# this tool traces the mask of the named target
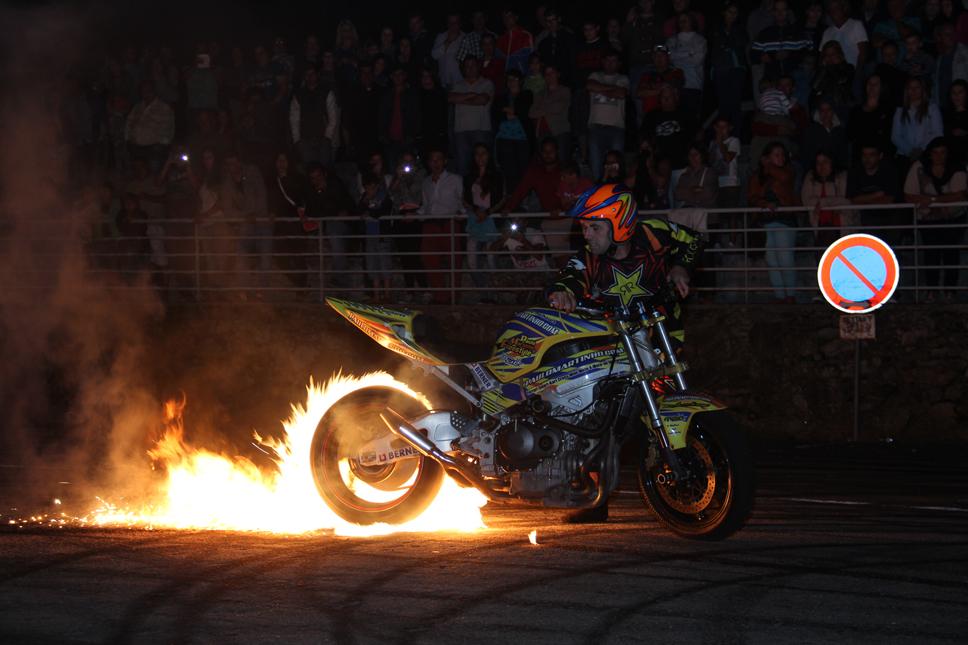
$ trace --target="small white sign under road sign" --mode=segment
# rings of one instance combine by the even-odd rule
[[[854,314],[852,315],[841,315],[839,323],[840,338],[843,340],[874,340],[876,337],[875,319],[873,314]]]

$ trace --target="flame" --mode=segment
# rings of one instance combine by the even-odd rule
[[[535,530],[531,530],[528,535],[529,541],[532,545],[538,545],[537,536],[537,531]]]
[[[312,477],[310,455],[312,437],[320,420],[330,407],[343,397],[361,388],[376,386],[390,388],[413,397],[428,409],[432,406],[425,397],[382,371],[357,378],[336,373],[323,387],[310,380],[305,405],[293,404],[290,418],[283,422],[285,433],[281,439],[264,438],[255,432],[255,440],[275,455],[277,472],[265,473],[245,457],[231,457],[192,447],[185,442],[182,418],[186,400],[166,402],[164,410],[168,431],[148,454],[165,469],[167,476],[157,502],[137,510],[122,508],[104,500],[87,521],[100,526],[117,525],[150,528],[241,530],[293,534],[331,528],[338,535],[363,537],[401,532],[445,531],[474,531],[485,527],[480,510],[487,500],[478,490],[460,487],[447,476],[439,493],[426,511],[412,521],[398,525],[379,524],[362,526],[349,523],[335,514],[319,496]],[[350,487],[362,498],[389,494],[357,480]],[[340,463],[340,472],[347,474],[348,464]]]

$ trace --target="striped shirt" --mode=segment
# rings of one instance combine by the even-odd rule
[[[788,116],[792,104],[790,100],[781,90],[775,89],[768,89],[761,92],[758,103],[759,110],[766,114],[777,116]]]

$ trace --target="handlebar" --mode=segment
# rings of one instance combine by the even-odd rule
[[[665,282],[658,292],[649,297],[644,297],[637,300],[634,307],[627,307],[623,305],[613,305],[600,298],[585,297],[577,299],[575,311],[592,315],[614,314],[621,316],[628,316],[638,309],[638,305],[642,305],[649,311],[656,305],[663,305],[673,303],[678,300],[678,296],[672,284]]]

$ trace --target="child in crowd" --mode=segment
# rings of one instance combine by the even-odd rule
[[[392,274],[392,241],[385,236],[390,233],[391,223],[382,218],[390,214],[393,206],[386,183],[383,177],[371,171],[366,171],[361,178],[363,192],[358,205],[365,221],[365,263],[367,274],[373,286],[374,299],[380,302],[389,302]]]
[[[796,98],[789,96],[782,90],[778,86],[777,82],[770,79],[763,79],[760,83],[760,96],[758,102],[758,109],[765,114],[773,116],[789,116],[792,108],[796,103]]]
[[[532,96],[537,96],[546,90],[546,83],[543,72],[541,58],[536,54],[532,54],[528,60],[528,74],[525,79],[523,89],[532,93]]]

